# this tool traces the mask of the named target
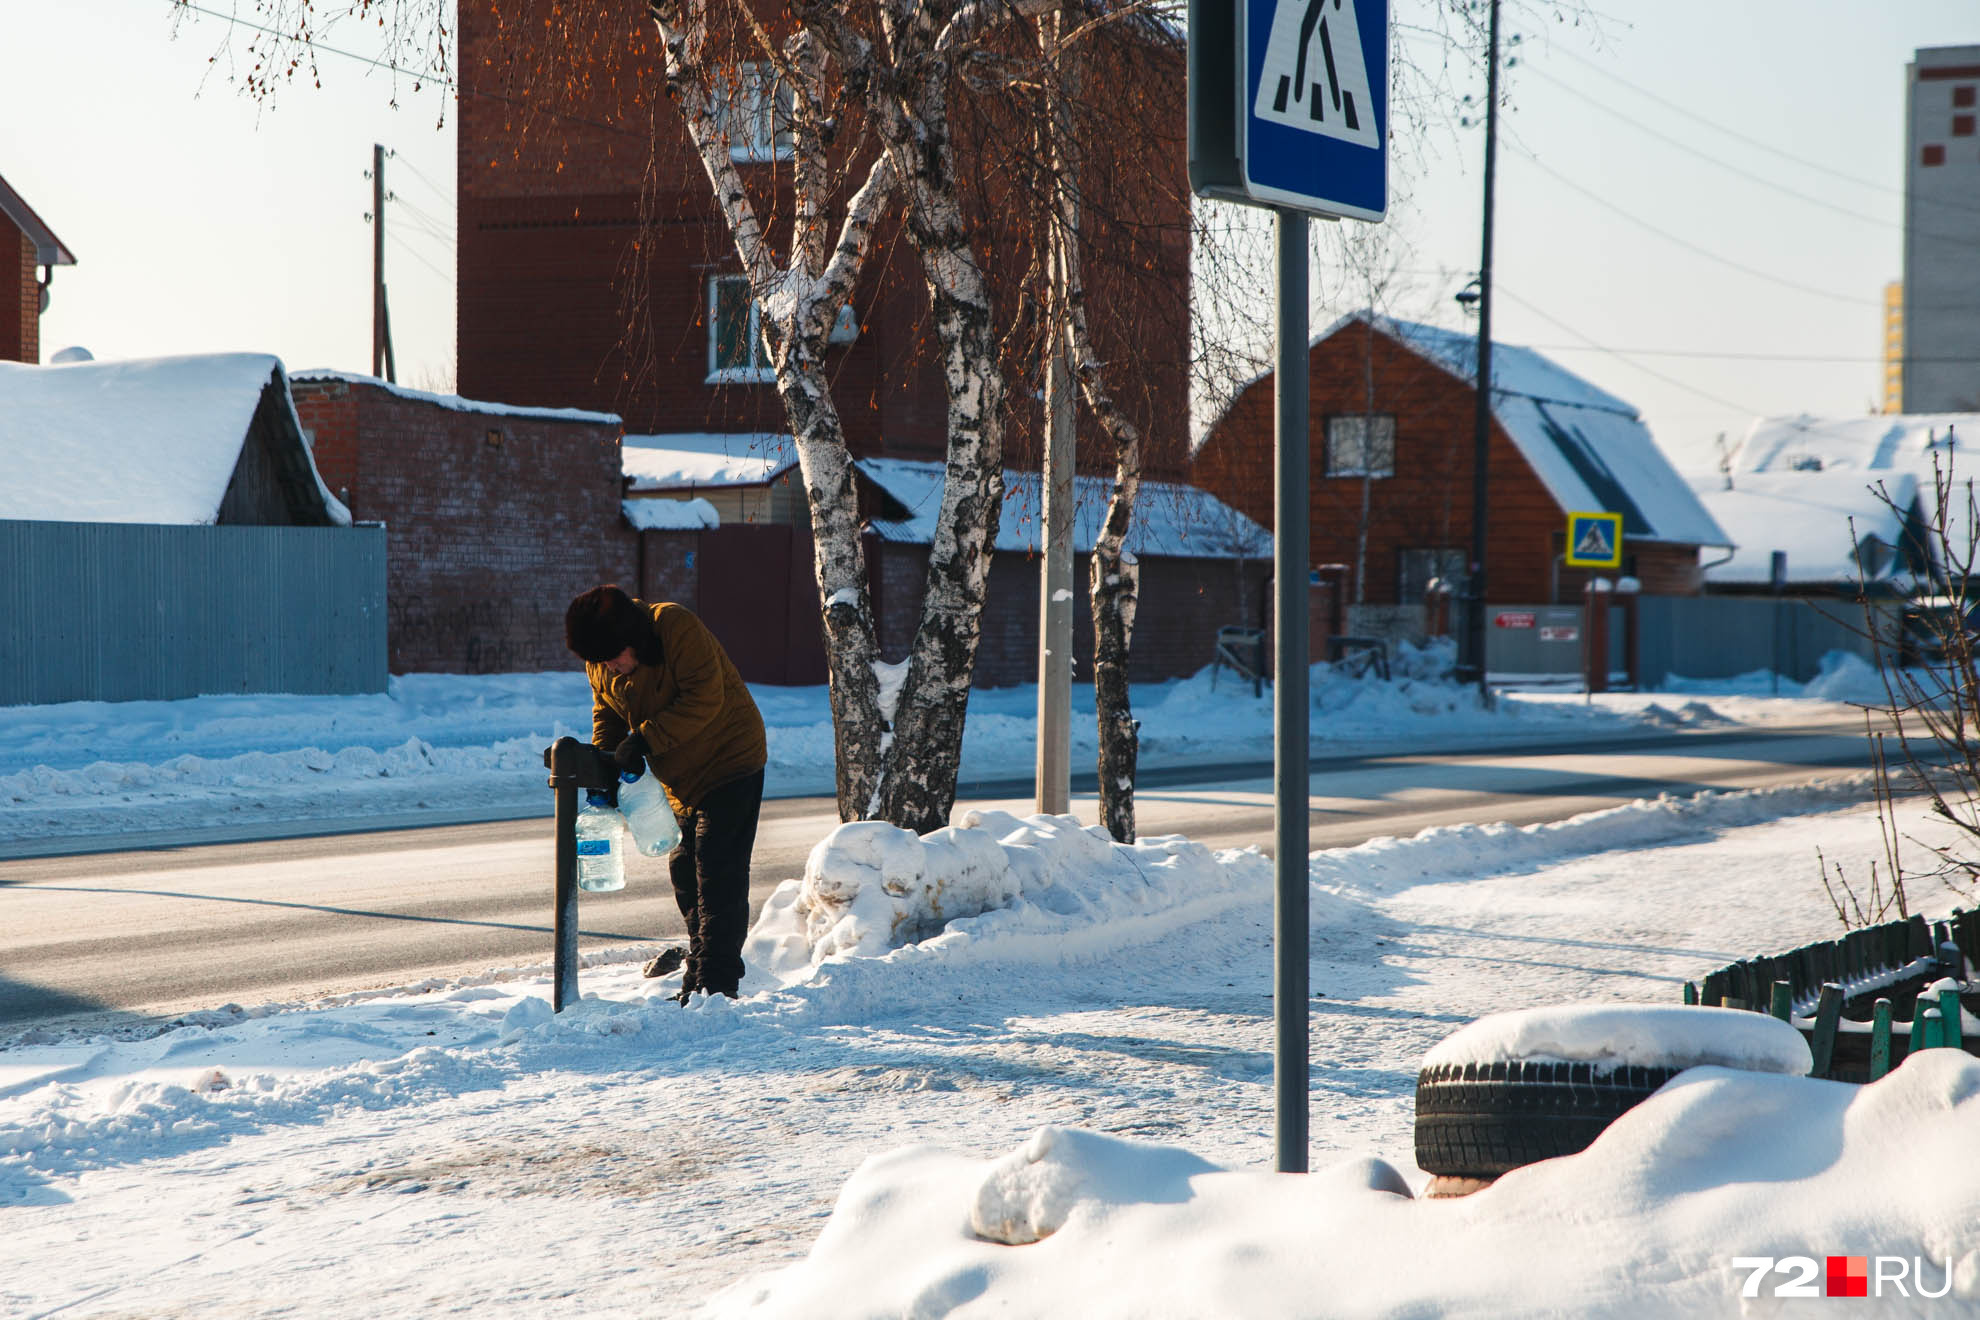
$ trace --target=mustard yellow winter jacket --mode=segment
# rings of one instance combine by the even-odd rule
[[[766,736],[760,713],[732,661],[706,626],[688,609],[678,604],[633,602],[651,612],[662,655],[658,665],[639,664],[629,675],[619,676],[597,662],[585,665],[593,696],[593,744],[610,752],[634,729],[647,741],[649,768],[665,786],[676,812],[693,808],[707,791],[765,766],[767,758]]]

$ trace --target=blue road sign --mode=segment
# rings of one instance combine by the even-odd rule
[[[1388,0],[1245,0],[1240,52],[1245,73],[1240,107],[1242,188],[1254,200],[1329,215],[1381,221],[1387,209],[1388,65],[1389,29]]]

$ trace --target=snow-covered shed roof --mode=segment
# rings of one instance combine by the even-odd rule
[[[1788,583],[1798,585],[1849,585],[1878,582],[1909,586],[1910,576],[1900,549],[1919,484],[1909,473],[1890,473],[1878,478],[1857,470],[1789,471],[1738,474],[1730,491],[1718,475],[1693,480],[1703,503],[1736,543],[1731,559],[1706,565],[1707,582],[1717,585],[1767,585],[1771,580],[1773,551],[1785,551]]]
[[[76,264],[76,258],[31,207],[4,179],[0,177],[0,210],[36,247],[35,264],[48,266]]]
[[[0,519],[211,525],[220,520],[238,472],[251,472],[253,487],[277,491],[289,522],[306,525],[349,525],[350,513],[323,485],[297,418],[282,365],[270,354],[232,353],[40,366],[0,361]]]
[[[1626,537],[1679,544],[1727,545],[1729,538],[1658,446],[1636,409],[1532,349],[1495,341],[1492,346],[1493,414],[1562,510],[1621,513]],[[1377,317],[1376,327],[1471,386],[1477,376],[1477,344],[1469,333]],[[1316,345],[1364,316],[1346,316],[1314,339]]]
[[[656,435],[626,435],[622,447],[622,469],[630,491],[687,490],[714,487],[760,485],[770,482],[797,464],[797,454],[792,436],[778,433],[676,433]]]
[[[427,403],[453,411],[544,420],[573,421],[617,426],[622,421],[617,414],[569,408],[534,407],[468,399],[458,395],[419,390],[368,375],[331,369],[314,368],[292,373],[291,380],[298,383],[330,381],[370,386],[399,397]]]
[[[647,497],[622,500],[622,509],[629,524],[636,530],[698,530],[718,527],[720,523],[719,513],[708,500],[698,497],[684,499],[664,497]]]
[[[1125,551],[1137,557],[1223,558],[1238,554],[1257,559],[1271,554],[1271,534],[1246,516],[1202,489],[1175,483],[1144,481],[1140,485]],[[860,459],[855,467],[894,503],[885,511],[902,510],[904,516],[872,518],[870,528],[884,540],[904,544],[930,544],[942,496],[945,467],[943,463],[890,459]],[[1040,474],[1005,470],[1005,496],[995,550],[1032,552],[1040,547]],[[1112,478],[1083,475],[1075,479],[1074,550],[1080,554],[1092,550],[1112,491]]]

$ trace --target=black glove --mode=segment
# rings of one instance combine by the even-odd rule
[[[637,732],[631,732],[619,745],[613,753],[613,760],[620,771],[637,776],[645,772],[648,747],[645,739]]]

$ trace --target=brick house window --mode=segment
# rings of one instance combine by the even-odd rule
[[[709,384],[771,382],[776,377],[763,342],[760,307],[752,296],[748,278],[738,275],[715,275],[708,281]]]
[[[1923,146],[1921,150],[1921,164],[1925,167],[1934,167],[1943,165],[1945,157],[1945,149],[1943,145],[1937,144]]]
[[[1379,478],[1392,476],[1394,469],[1395,417],[1390,414],[1347,414],[1328,418],[1326,438],[1326,475],[1332,477],[1366,476]]]
[[[1975,132],[1975,116],[1971,114],[1953,115],[1951,128],[1952,136],[1959,137],[1973,136]]]
[[[745,62],[734,67],[733,77],[717,79],[711,91],[716,119],[729,145],[731,159],[740,162],[760,162],[790,159],[793,149],[790,128],[794,103],[789,88],[777,81],[771,65],[761,62]]]
[[[1466,574],[1468,558],[1463,549],[1439,547],[1435,548],[1405,548],[1398,551],[1397,603],[1402,604],[1419,604],[1423,601],[1427,584],[1437,578],[1454,585],[1462,581]]]
[[[1976,87],[1971,85],[1955,87],[1952,92],[1952,104],[1954,108],[1973,108],[1976,104]]]

